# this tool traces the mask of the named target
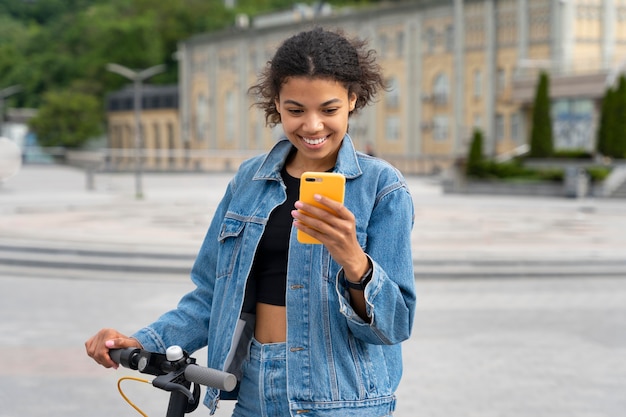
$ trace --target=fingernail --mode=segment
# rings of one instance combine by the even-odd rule
[[[108,340],[105,342],[105,346],[109,348],[113,347],[115,344],[113,340]]]

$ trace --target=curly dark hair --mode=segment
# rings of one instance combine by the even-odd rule
[[[349,113],[351,115],[372,102],[378,90],[386,88],[380,65],[376,61],[376,51],[367,47],[367,41],[355,38],[349,40],[341,30],[332,31],[317,27],[308,31],[301,32],[285,40],[261,73],[257,84],[250,87],[248,92],[256,98],[256,106],[264,110],[266,122],[270,127],[281,123],[280,115],[277,111],[275,101],[279,95],[280,89],[289,77],[296,77],[300,76],[335,80],[343,84],[349,94],[354,93],[357,97],[355,109]]]

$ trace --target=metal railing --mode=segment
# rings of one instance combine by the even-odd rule
[[[135,158],[140,158],[142,170],[149,172],[166,172],[179,171],[204,172],[235,171],[244,160],[267,151],[261,150],[227,150],[143,149],[137,150],[133,148],[102,148],[91,150],[70,150],[62,148],[33,148],[24,150],[24,162],[53,162],[76,167],[93,172],[101,171],[108,172],[130,172],[136,169]],[[381,158],[386,160],[406,175],[427,175],[439,173],[454,163],[455,157],[451,155],[402,155],[380,154]]]

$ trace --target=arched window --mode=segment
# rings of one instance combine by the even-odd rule
[[[235,112],[235,96],[232,90],[226,93],[225,107],[226,119],[225,118],[226,128],[226,140],[229,142],[233,142],[235,138],[235,122],[237,119]]]
[[[448,101],[449,93],[450,89],[449,80],[445,73],[440,73],[436,78],[434,83],[433,92],[433,99],[436,104],[446,104]]]
[[[426,46],[425,44],[426,53],[431,54],[434,52],[436,44],[436,35],[435,31],[432,27],[427,29],[424,38],[425,36],[425,40]]]
[[[208,104],[206,98],[202,94],[197,97],[196,110],[196,127],[195,125],[196,133],[196,137],[198,141],[202,141],[205,139],[207,126]]]
[[[395,109],[399,107],[400,96],[399,98],[400,92],[398,82],[395,77],[392,77],[387,80],[387,84],[389,88],[386,94],[386,105],[388,109]]]

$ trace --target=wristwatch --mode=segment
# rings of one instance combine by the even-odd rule
[[[366,286],[371,280],[373,273],[373,269],[370,265],[370,267],[367,271],[361,278],[359,282],[352,282],[346,278],[345,280],[348,288],[355,289],[355,290],[364,291]]]

